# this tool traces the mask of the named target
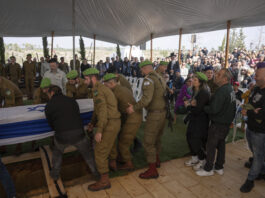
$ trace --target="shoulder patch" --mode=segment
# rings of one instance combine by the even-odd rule
[[[6,89],[6,92],[5,92],[8,97],[11,93],[12,92],[8,89]]]
[[[147,86],[151,84],[149,83],[151,82],[147,81],[145,83],[144,81],[144,86]]]
[[[97,104],[101,103],[101,99],[96,99],[95,102],[95,104]]]

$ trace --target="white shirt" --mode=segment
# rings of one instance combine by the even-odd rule
[[[41,63],[41,76],[43,77],[45,73],[46,72],[50,70],[50,66],[48,62],[44,61],[45,62]]]
[[[52,85],[56,85],[60,87],[61,88],[63,93],[65,94],[66,92],[66,85],[67,81],[66,74],[62,71],[59,69],[58,68],[56,73],[50,71],[52,70],[50,70],[46,72],[45,73],[43,77],[44,79],[45,77],[50,79]]]
[[[184,78],[184,80],[187,78],[189,71],[187,67],[183,67],[183,69],[182,67],[180,73],[183,78]]]

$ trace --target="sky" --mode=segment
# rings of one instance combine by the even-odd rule
[[[222,30],[218,31],[208,32],[196,34],[197,38],[197,45],[201,47],[207,47],[210,51],[212,48],[217,49],[221,44],[225,34],[226,34],[226,30]],[[243,28],[243,31],[246,37],[245,42],[248,49],[250,48],[250,44],[253,43],[253,49],[257,44],[261,38],[261,44],[265,44],[265,26],[260,26],[258,27],[253,27]],[[153,49],[170,50],[174,50],[178,49],[179,36],[175,35],[176,36],[169,36],[165,37],[157,38],[153,40]],[[42,39],[39,37],[25,38],[19,37],[21,38],[15,37],[5,37],[3,41],[7,44],[12,43],[18,43],[21,47],[23,43],[29,43],[38,46],[42,47]],[[54,47],[59,47],[68,49],[72,49],[72,37],[54,37]],[[187,34],[182,36],[182,45],[187,49],[191,49],[191,44],[190,42],[191,38],[191,34]],[[100,41],[96,40],[96,47],[116,47],[116,44]],[[84,42],[86,47],[90,47],[94,40],[88,38],[84,38]],[[79,37],[76,37],[76,47],[79,47]],[[150,42],[147,42],[146,45],[147,49],[150,49]],[[48,38],[48,43],[51,43],[51,37]],[[236,29],[238,31],[240,30]]]

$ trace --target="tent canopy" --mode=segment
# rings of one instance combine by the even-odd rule
[[[184,29],[182,34],[203,32],[217,30],[226,29],[226,22],[231,19],[231,28],[252,26],[265,25],[265,0],[75,0],[76,35],[80,35],[92,38],[94,34],[98,40],[116,43],[123,45],[138,45],[149,40],[151,32],[154,38],[178,34],[180,28]],[[56,36],[72,36],[72,0],[0,0],[0,6],[1,10],[0,15],[0,36],[13,37],[23,37],[50,36],[53,30]]]

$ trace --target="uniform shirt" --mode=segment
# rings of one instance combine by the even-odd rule
[[[19,80],[21,77],[21,68],[19,64],[17,63],[13,64],[11,63],[7,65],[6,70],[6,76],[10,77],[10,80]]]
[[[4,102],[4,107],[10,107],[18,105],[23,105],[21,104],[16,104],[16,99],[21,99],[22,102],[22,99],[23,95],[19,88],[12,82],[9,80],[3,77],[1,77],[0,90],[0,108],[2,105],[3,100]]]
[[[92,124],[97,127],[97,133],[102,133],[105,127],[107,126],[108,120],[113,119],[120,119],[120,112],[118,111],[118,107],[117,100],[115,96],[111,90],[102,84],[98,82],[97,82],[93,88],[93,90],[92,88],[93,94],[94,110],[92,118]]]
[[[52,85],[56,85],[60,87],[61,88],[63,93],[65,94],[66,92],[66,85],[67,81],[66,74],[62,71],[59,69],[58,68],[56,72],[52,72],[51,70],[47,71],[44,75],[43,78],[48,78],[52,81],[51,82]]]
[[[34,98],[34,102],[32,103],[37,104],[43,104],[48,102],[49,100],[48,95],[44,93],[43,92],[41,88],[40,87],[36,89],[34,93],[33,100]]]
[[[121,74],[119,74],[117,78],[117,81],[121,84],[119,85],[123,86],[127,88],[132,92],[133,92],[132,89],[132,88],[128,80]]]
[[[67,63],[63,62],[65,63],[59,63],[59,64],[58,68],[64,72],[66,75],[69,71],[69,68]]]
[[[25,61],[23,64],[23,66],[22,71],[26,79],[27,78],[35,78],[36,74],[36,67],[35,62],[31,61],[32,62]]]
[[[66,88],[66,96],[77,99],[83,99],[88,98],[88,95],[89,91],[86,84],[85,84],[83,79],[79,78],[79,83],[78,83],[74,85],[73,85],[68,82],[67,81]]]
[[[70,61],[70,64],[71,70],[77,70],[78,72],[79,77],[80,75],[80,61],[76,59],[75,63],[75,67],[74,69],[73,60]]]
[[[41,63],[41,76],[43,77],[45,73],[46,72],[50,70],[50,66],[48,62],[44,61],[45,62]]]
[[[166,90],[166,84],[162,77],[154,71],[152,71],[145,77],[143,83],[142,88],[143,94],[141,99],[134,106],[134,110],[136,111],[145,108],[149,111],[160,110],[165,110],[166,106],[165,96]]]

